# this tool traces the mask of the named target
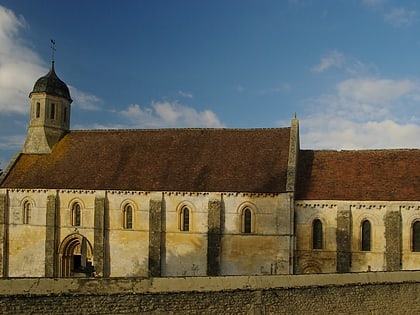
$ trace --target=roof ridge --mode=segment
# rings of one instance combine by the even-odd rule
[[[123,129],[82,129],[70,130],[70,133],[77,132],[93,132],[91,133],[100,132],[122,132],[143,131],[148,131],[152,132],[157,131],[187,131],[191,130],[204,131],[248,131],[271,130],[281,130],[290,129],[290,127],[257,128],[219,128],[214,128],[149,128],[137,129],[133,128]]]
[[[420,148],[381,148],[373,149],[365,148],[363,149],[301,149],[301,151],[323,152],[330,153],[340,153],[340,152],[344,153],[365,152],[379,152],[400,151],[420,151]]]

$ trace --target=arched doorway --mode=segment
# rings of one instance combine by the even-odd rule
[[[59,248],[59,261],[60,271],[59,273],[60,277],[86,277],[93,276],[94,269],[92,263],[93,259],[92,251],[92,247],[90,243],[86,237],[78,233],[73,233],[75,234],[68,235],[62,242]]]

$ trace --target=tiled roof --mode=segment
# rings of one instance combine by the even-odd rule
[[[357,200],[364,201],[371,200],[420,201],[420,150],[412,149],[399,149],[397,150],[371,150],[349,151],[314,151],[308,150],[300,151],[296,193],[296,200]]]
[[[199,191],[266,192],[285,192],[290,128],[279,129],[182,129],[134,130],[71,131],[54,147],[52,153],[40,155],[30,154],[22,154],[1,185],[5,188],[85,189],[105,189],[151,191]]]

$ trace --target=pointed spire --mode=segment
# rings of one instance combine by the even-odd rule
[[[56,49],[55,48],[55,41],[56,40],[52,39],[49,41],[51,42],[51,46],[50,47],[52,51],[51,59],[52,61],[52,65],[54,65],[54,53]]]

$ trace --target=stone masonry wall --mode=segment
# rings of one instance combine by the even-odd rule
[[[5,314],[125,314],[278,314],[417,314],[420,310],[420,272],[387,272],[381,273],[282,276],[169,278],[133,279],[44,279],[0,279],[0,312]]]

